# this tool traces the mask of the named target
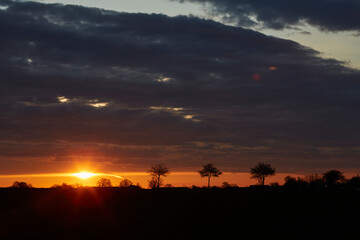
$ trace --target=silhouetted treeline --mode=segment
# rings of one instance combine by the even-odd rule
[[[153,189],[98,187],[84,187],[76,189],[53,188],[43,189],[32,188],[25,190],[10,188],[0,189],[0,239],[100,239],[104,240],[109,239],[169,239],[174,240],[181,239],[262,239],[270,237],[277,239],[323,239],[335,237],[339,239],[348,239],[356,234],[360,221],[360,192],[355,190],[334,189],[321,191],[308,191],[304,190],[290,191],[284,188],[275,188],[259,186],[259,188],[241,188],[226,185],[226,188],[167,188]]]
[[[312,174],[305,177],[297,177],[297,178],[289,176],[285,177],[285,183],[281,186],[278,182],[268,184],[272,188],[299,189],[344,188],[353,188],[360,189],[360,176],[358,175],[348,179],[346,179],[343,173],[338,170],[334,169],[326,172],[321,175],[317,174]],[[150,189],[155,189],[163,186],[166,188],[173,188],[172,184],[163,184],[163,178],[170,174],[170,170],[163,164],[156,164],[158,165],[151,166],[151,168],[148,172],[152,178],[148,181]],[[268,163],[260,163],[250,169],[251,178],[258,180],[258,185],[265,187],[265,178],[275,175],[275,169]],[[118,186],[113,186],[111,180],[106,178],[100,178],[95,186],[103,188],[117,187],[124,188],[142,188],[138,182],[135,186],[131,180],[125,178],[121,180]],[[207,187],[210,188],[210,181],[211,177],[218,177],[223,173],[211,164],[204,164],[202,170],[198,171],[201,177],[205,177],[208,178],[208,182]],[[64,183],[60,184],[62,185],[56,184],[50,188],[55,188],[70,189],[84,187],[79,184],[71,185]],[[10,188],[32,188],[31,184],[24,182],[15,181]],[[222,188],[238,188],[237,184],[228,183],[223,181]],[[194,185],[190,188],[200,188]],[[253,188],[255,186],[249,186]]]
[[[358,175],[348,179],[344,177],[343,173],[337,170],[330,170],[321,175],[315,174],[309,175],[303,178],[299,177],[295,178],[290,176],[285,177],[285,182],[283,186],[284,188],[293,189],[312,189],[331,188],[329,189],[338,188],[351,188],[360,189],[360,176]]]

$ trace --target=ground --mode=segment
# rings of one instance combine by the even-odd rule
[[[341,190],[294,190],[262,188],[194,189],[181,188],[153,189],[88,188],[78,189],[20,189],[2,188],[0,192],[1,205],[0,210],[0,239],[262,239],[272,237],[276,239],[320,239],[336,237],[340,239],[348,239],[356,237],[355,232],[360,226],[359,216],[360,212],[360,192],[353,189]]]

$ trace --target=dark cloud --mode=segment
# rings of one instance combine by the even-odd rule
[[[331,167],[342,168],[358,167],[359,143],[360,72],[345,66],[339,61],[319,57],[317,52],[294,42],[267,36],[254,31],[229,26],[193,17],[120,13],[76,6],[27,2],[0,1],[3,6],[0,11],[0,27],[2,34],[0,41],[0,156],[1,166],[15,166],[20,159],[31,162],[62,162],[82,159],[110,163],[116,168],[123,166],[143,169],[155,162],[163,162],[175,168],[197,167],[206,162],[213,162],[226,170],[237,171],[247,171],[249,167],[259,161],[270,161],[281,171],[304,171]]]
[[[268,28],[277,29],[291,28],[297,25],[301,25],[305,23],[315,26],[324,31],[359,31],[360,13],[360,2],[357,0],[319,0],[315,1],[307,0],[274,0],[270,1],[266,0],[171,0],[181,2],[192,2],[204,4],[211,13],[222,17],[223,21],[227,22],[236,23],[240,26],[250,27],[260,24],[264,27]]]

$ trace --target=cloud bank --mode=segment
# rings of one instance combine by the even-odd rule
[[[317,52],[293,42],[264,35],[260,33],[238,27],[233,27],[194,17],[120,13],[77,6],[28,2],[15,2],[1,0],[0,5],[0,28],[2,32],[0,43],[0,161],[3,172],[25,162],[38,165],[74,161],[87,161],[108,164],[115,170],[147,169],[150,164],[162,162],[175,169],[198,169],[203,163],[212,162],[225,171],[246,171],[259,161],[271,162],[280,171],[312,171],[327,168],[359,168],[360,104],[360,73],[333,59],[322,59]]]
[[[222,17],[223,21],[234,23],[244,27],[251,27],[261,25],[262,27],[280,30],[286,28],[292,28],[306,23],[313,26],[317,27],[321,30],[326,31],[359,31],[360,27],[358,23],[360,22],[360,2],[357,0],[319,0],[315,1],[307,0],[274,0],[270,1],[266,0],[172,0],[170,1],[200,3],[205,5],[211,14],[217,15]]]

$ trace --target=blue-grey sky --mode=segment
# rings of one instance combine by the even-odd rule
[[[257,30],[266,34],[282,38],[293,40],[301,44],[315,49],[321,52],[322,56],[329,58],[335,58],[345,62],[351,66],[356,68],[360,68],[360,38],[357,32],[351,30],[339,32],[322,31],[305,23],[303,23],[292,29],[282,29],[278,30],[261,28],[252,26],[248,27]],[[165,14],[171,16],[192,14],[204,18],[216,20],[225,23],[221,16],[225,14],[214,14],[205,6],[195,1],[190,1],[182,3],[170,0],[39,0],[39,2],[52,3],[73,4],[107,9],[110,10],[137,13],[137,12],[148,13],[154,13]],[[227,24],[235,24],[232,22],[225,22]]]
[[[144,13],[154,13],[165,14],[171,16],[173,16],[181,14],[185,15],[190,14],[203,14],[204,12],[202,9],[201,5],[194,3],[189,3],[183,4],[178,2],[174,2],[167,0],[97,0],[93,1],[85,0],[38,0],[38,2],[51,3],[73,4],[91,7],[94,7],[123,12],[130,12],[135,13],[139,12]]]

